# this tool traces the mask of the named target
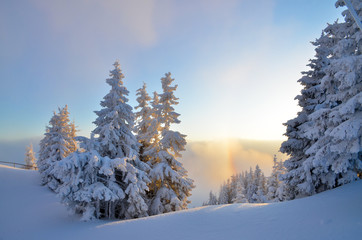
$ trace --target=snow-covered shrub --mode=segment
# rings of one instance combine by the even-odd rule
[[[61,180],[63,183],[58,190],[58,194],[63,202],[73,211],[82,215],[82,220],[89,220],[95,218],[131,218],[147,216],[147,206],[139,196],[138,189],[144,187],[142,182],[138,182],[136,175],[138,170],[131,164],[132,159],[126,158],[119,158],[111,159],[108,157],[102,157],[96,150],[83,152],[78,151],[57,162],[52,172],[56,178]],[[118,182],[115,177],[115,170],[122,174],[122,182]]]

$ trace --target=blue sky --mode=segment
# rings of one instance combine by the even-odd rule
[[[176,94],[181,100],[176,110],[181,114],[181,125],[175,128],[188,135],[188,140],[209,140],[229,138],[280,140],[284,131],[282,123],[293,117],[298,110],[297,103],[293,100],[300,90],[297,80],[314,54],[313,47],[309,42],[318,37],[326,24],[340,18],[341,9],[335,9],[333,1],[323,0],[288,0],[190,1],[36,1],[16,1],[6,0],[0,2],[0,105],[2,112],[0,120],[0,140],[7,141],[41,136],[54,110],[68,103],[71,116],[78,126],[81,135],[88,135],[93,128],[92,122],[95,118],[93,111],[100,109],[99,102],[109,89],[105,81],[114,61],[119,58],[125,77],[125,85],[130,92],[130,104],[135,107],[135,92],[146,81],[150,93],[161,89],[160,79],[165,72],[171,71],[179,87]]]

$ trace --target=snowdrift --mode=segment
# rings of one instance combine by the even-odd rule
[[[155,239],[159,240],[166,239],[179,240],[192,239],[224,239],[228,240],[237,239],[360,239],[362,235],[362,180],[327,192],[310,197],[282,203],[262,204],[241,204],[201,207],[179,212],[155,216],[141,219],[124,221],[103,221],[81,222],[77,216],[68,215],[65,207],[60,204],[54,193],[39,185],[40,179],[37,172],[0,166],[0,240],[13,239]]]

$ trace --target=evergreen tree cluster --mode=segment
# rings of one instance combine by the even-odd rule
[[[277,202],[286,200],[284,193],[285,191],[285,185],[280,179],[280,177],[285,171],[282,161],[278,161],[274,155],[274,163],[272,173],[270,177],[266,177],[258,165],[257,164],[254,171],[251,167],[249,171],[243,171],[242,173],[234,175],[223,184],[221,185],[218,197],[211,190],[208,201],[204,202],[203,205],[216,205],[238,203],[254,203]]]
[[[287,128],[285,135],[289,138],[282,145],[280,151],[289,155],[289,159],[285,161],[286,172],[282,177],[286,184],[285,193],[289,199],[311,195],[351,182],[361,177],[362,169],[362,49],[362,33],[348,10],[342,13],[344,17],[344,22],[336,22],[327,26],[322,32],[322,36],[314,42],[316,54],[314,59],[310,60],[310,71],[303,72],[303,76],[299,81],[303,87],[301,94],[296,97],[302,109],[295,118],[284,124]],[[362,5],[360,0],[350,0],[360,18],[362,18]],[[344,6],[344,1],[338,0],[335,7]]]
[[[171,125],[180,123],[179,114],[175,112],[173,106],[178,104],[178,99],[173,95],[178,85],[172,85],[171,73],[166,73],[165,77],[161,78],[163,93],[159,94],[155,92],[152,100],[148,95],[145,84],[137,92],[138,111],[134,113],[132,108],[128,103],[128,92],[123,82],[124,76],[117,60],[106,82],[111,88],[109,92],[100,103],[102,109],[95,112],[97,117],[94,123],[97,127],[93,130],[90,138],[82,137],[76,137],[74,124],[69,123],[67,108],[59,109],[59,113],[55,113],[49,123],[45,135],[40,144],[40,148],[38,164],[43,183],[47,185],[60,196],[62,202],[66,204],[71,211],[82,215],[83,220],[104,218],[115,219],[127,219],[143,217],[187,208],[194,181],[187,177],[187,172],[178,158],[182,156],[180,152],[185,150],[186,136],[176,131],[171,130]]]

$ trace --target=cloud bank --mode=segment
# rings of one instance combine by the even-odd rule
[[[192,202],[191,206],[199,206],[207,199],[209,191],[218,191],[221,184],[233,174],[253,168],[258,164],[267,177],[271,173],[273,162],[273,155],[276,154],[279,159],[285,159],[286,156],[278,152],[281,142],[282,141],[266,141],[246,140],[232,139],[234,140],[218,141],[206,141],[192,142],[188,143],[186,152],[183,155],[182,161],[185,167],[188,171],[191,178],[194,179],[196,187],[193,191],[191,198]]]

